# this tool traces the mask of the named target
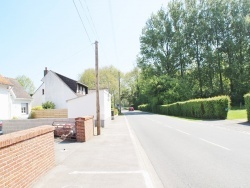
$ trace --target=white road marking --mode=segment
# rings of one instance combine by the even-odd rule
[[[85,174],[142,174],[145,172],[141,171],[74,171],[69,173],[70,175]]]
[[[129,131],[132,142],[136,149],[136,154],[139,160],[139,164],[142,169],[143,175],[145,182],[147,188],[152,188],[156,187],[158,188],[162,188],[164,187],[155,170],[148,157],[135,134],[130,125],[126,117],[127,116],[124,116],[126,123],[126,125]]]
[[[145,165],[146,161],[145,163],[146,157],[142,154],[142,149],[139,145],[139,144],[136,139],[135,134],[134,136],[130,127],[127,119],[125,115],[124,119],[125,118],[127,129],[128,127],[129,132],[132,142],[136,149],[137,155],[138,159],[139,157],[139,162],[141,159],[144,163],[141,163],[143,169],[144,168],[146,171],[146,165],[145,167],[146,163]],[[144,171],[143,175],[145,182],[147,188],[152,188],[154,187],[153,184],[151,177],[148,174],[148,172]]]
[[[191,134],[178,129],[175,129],[175,130],[184,134],[191,135]]]
[[[201,138],[198,138],[201,140],[208,143],[216,146],[226,150],[230,151],[230,149],[215,143],[209,141]]]

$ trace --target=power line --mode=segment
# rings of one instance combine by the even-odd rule
[[[96,29],[95,26],[94,22],[91,15],[90,11],[88,7],[88,5],[86,1],[87,0],[84,0],[88,13],[91,21],[91,24],[87,16],[86,17],[89,23],[89,25],[90,25],[93,32],[96,36],[96,37],[99,41],[99,37]],[[83,10],[84,12],[83,6],[81,2],[81,0],[79,0],[80,3]]]
[[[111,21],[113,36],[112,34],[113,38],[112,36],[113,40],[113,42],[115,47],[115,51],[116,59],[119,63],[119,59],[117,53],[118,55],[117,51],[116,38],[114,27],[113,16],[111,4],[110,0],[109,0],[109,4],[110,14]]]
[[[92,43],[89,36],[87,31],[85,27],[82,19],[80,14],[74,1],[75,0],[72,0],[74,4],[80,19],[86,33],[90,42],[91,43]]]
[[[85,13],[85,16],[88,22],[93,33],[94,33],[94,31],[89,20],[87,15]],[[79,1],[83,11],[83,14],[85,12],[82,4],[80,0]]]
[[[89,22],[89,25],[92,26],[91,29],[92,29],[93,26],[93,31],[94,34],[97,38],[100,43],[99,48],[103,49],[101,51],[100,49],[100,53],[103,55],[104,55],[105,60],[108,62],[109,62],[105,51],[106,51],[105,47],[104,49],[100,39],[97,31],[93,20],[92,17],[90,10],[86,1],[87,0],[84,0],[84,2],[86,6],[88,13],[91,23]],[[83,4],[82,6],[81,0],[79,0],[81,4],[82,8],[83,12],[84,11]],[[88,21],[90,20],[88,19],[87,17]]]
[[[71,55],[64,58],[57,63],[59,63],[63,62],[78,54],[91,46],[93,46],[91,45],[93,44],[89,45],[82,49],[78,51]]]

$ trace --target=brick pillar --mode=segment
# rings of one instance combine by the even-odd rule
[[[93,121],[93,116],[88,116],[84,117],[79,117],[75,119],[76,123],[76,140],[79,142],[85,142],[91,138],[92,138],[94,133],[93,130],[94,126]]]
[[[87,141],[85,139],[85,131],[84,118],[80,117],[75,119],[76,121],[76,140],[79,142],[83,142]]]

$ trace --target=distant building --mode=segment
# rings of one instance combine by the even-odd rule
[[[18,81],[12,78],[9,78],[1,76],[0,77],[0,119],[4,120],[9,119],[17,118],[18,119],[27,119],[29,116],[31,109],[31,104],[32,98],[25,90],[20,84]]]
[[[32,97],[33,98],[32,107],[37,106],[41,106],[43,102],[44,103],[48,101],[54,102],[56,110],[57,109],[67,109],[67,100],[88,94],[88,87],[85,85],[79,82],[52,71],[51,70],[47,70],[47,66],[44,71],[44,77],[42,78],[42,82],[41,86],[37,89]]]

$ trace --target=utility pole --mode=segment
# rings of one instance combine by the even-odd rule
[[[119,80],[119,113],[121,113],[121,103],[120,90],[120,72],[118,72]]]
[[[98,62],[98,43],[99,42],[95,41],[95,64],[96,80],[96,121],[97,131],[97,135],[100,135],[101,134],[100,121],[100,109],[99,94],[99,77]]]

